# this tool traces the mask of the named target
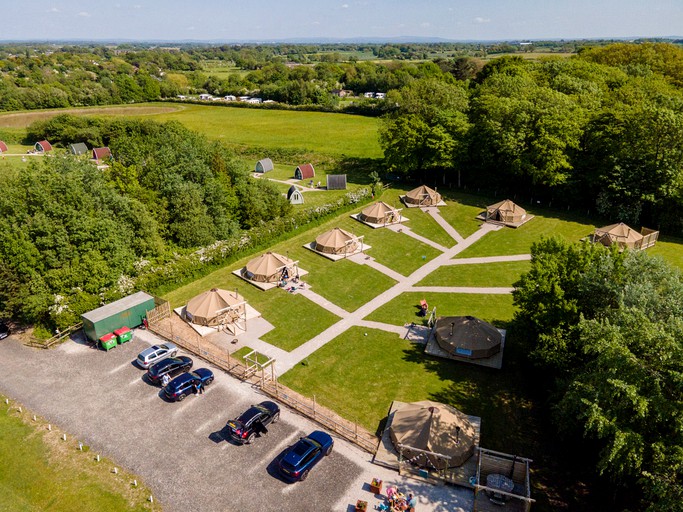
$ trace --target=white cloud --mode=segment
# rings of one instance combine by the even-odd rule
[[[89,17],[91,16],[88,12],[82,11],[78,13],[77,16],[84,17]]]
[[[318,21],[314,21],[313,20],[312,25],[320,25],[320,22]]]
[[[347,3],[344,4],[343,3],[341,7],[344,9],[345,9],[349,8],[349,4],[345,4]]]
[[[136,9],[140,9],[143,7],[139,4],[135,4],[133,7]]]
[[[492,20],[490,18],[476,17],[475,16],[474,21],[475,23],[480,24],[488,23]]]
[[[195,30],[195,26],[188,26],[186,29],[186,30],[191,31]]]
[[[426,28],[430,27],[430,23],[428,22],[422,22],[421,24],[420,22],[420,27],[425,28]]]
[[[47,13],[48,12],[56,13],[61,11],[57,8],[57,7],[53,7],[49,9],[48,9]]]

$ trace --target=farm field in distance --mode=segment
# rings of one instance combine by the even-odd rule
[[[223,106],[163,103],[151,103],[132,106],[123,106],[33,111],[0,115],[0,130],[20,133],[33,122],[65,113],[76,115],[145,117],[161,121],[174,120],[213,139],[219,140],[230,146],[248,146],[254,150],[263,149],[284,149],[302,153],[314,153],[338,157],[379,158],[382,154],[377,137],[378,119],[347,114],[227,107]]]

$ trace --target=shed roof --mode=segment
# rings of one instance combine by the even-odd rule
[[[81,315],[83,319],[87,320],[94,323],[109,317],[117,313],[144,303],[150,300],[154,300],[154,297],[142,291],[138,292]]]
[[[327,190],[345,190],[347,187],[347,178],[346,174],[342,174],[338,175],[327,175]]]
[[[37,142],[34,146],[37,150],[39,147],[41,151],[46,152],[50,151],[53,149],[51,144],[46,140],[44,140]]]
[[[101,147],[99,148],[94,148],[93,151],[93,159],[97,160],[101,160],[103,159],[111,156],[111,152],[109,148],[110,147]]]
[[[86,144],[82,142],[78,142],[80,143],[74,143],[69,145],[69,149],[72,155],[78,155],[87,154],[89,150]]]
[[[274,169],[274,165],[271,159],[269,158],[266,158],[259,160],[256,165],[255,170],[257,172],[263,172],[263,173],[271,171]]]
[[[298,165],[297,169],[300,171],[301,175],[301,179],[306,179],[315,177],[315,173],[313,165],[309,163],[306,164]]]

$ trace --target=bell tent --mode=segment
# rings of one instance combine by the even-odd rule
[[[434,190],[424,185],[423,185],[406,193],[403,199],[406,204],[422,206],[435,206],[442,201],[441,195]]]
[[[618,223],[601,228],[596,229],[593,238],[593,242],[598,242],[608,247],[616,244],[620,250],[629,249],[642,250],[655,245],[660,232],[646,228],[642,228],[640,233],[634,230],[624,223]]]
[[[449,405],[430,401],[420,401],[403,405],[394,412],[389,429],[392,442],[401,456],[419,466],[430,468],[442,469],[461,466],[474,454],[477,434],[475,427],[464,413]]]
[[[242,270],[243,277],[252,281],[267,283],[276,283],[282,280],[295,276],[298,272],[297,262],[290,259],[277,253],[268,252],[258,257],[251,260],[247,264]]]
[[[231,292],[221,289],[214,288],[195,297],[189,301],[185,308],[185,318],[190,322],[201,325],[208,326],[215,326],[235,323],[246,318],[246,302],[244,298],[235,292]]]
[[[508,199],[488,206],[486,212],[486,221],[502,223],[508,225],[518,225],[524,222],[527,218],[527,211]]]
[[[329,254],[351,254],[356,252],[361,246],[360,239],[351,233],[340,228],[335,228],[320,235],[315,239],[314,248],[316,251]]]
[[[358,217],[361,221],[373,224],[390,224],[400,222],[401,218],[400,210],[396,209],[384,202],[380,201],[369,206],[362,210]]]

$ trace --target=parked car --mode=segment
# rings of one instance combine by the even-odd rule
[[[167,398],[173,401],[180,401],[184,400],[186,396],[197,391],[197,385],[200,384],[205,387],[212,383],[214,379],[214,375],[211,370],[204,368],[200,368],[193,371],[184,373],[176,377],[164,387],[164,393]]]
[[[334,442],[330,435],[321,431],[315,431],[305,437],[301,437],[297,443],[287,449],[285,453],[279,462],[279,469],[282,476],[287,480],[292,482],[305,480],[313,467],[325,456],[329,455],[332,451]]]
[[[148,369],[147,376],[152,383],[159,385],[162,381],[163,377],[167,374],[170,379],[182,373],[186,373],[192,368],[193,364],[192,359],[186,356],[181,356],[176,358],[167,358],[153,365]]]
[[[172,343],[165,343],[167,344],[154,345],[142,351],[137,357],[136,361],[139,366],[144,369],[148,369],[153,364],[165,358],[177,356],[178,348]]]
[[[280,409],[278,405],[271,401],[264,401],[257,405],[253,405],[235,420],[231,420],[227,424],[232,439],[241,444],[248,444],[252,443],[257,434],[264,434],[268,432],[266,426],[277,421],[280,414]]]
[[[0,321],[0,339],[3,339],[8,337],[10,333],[10,330],[8,325],[4,322]]]

